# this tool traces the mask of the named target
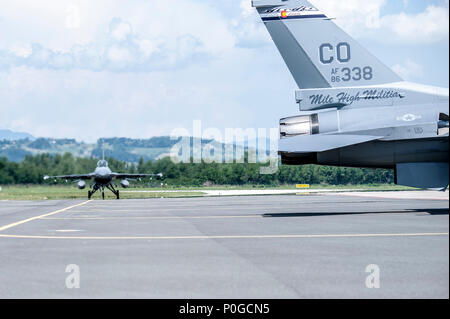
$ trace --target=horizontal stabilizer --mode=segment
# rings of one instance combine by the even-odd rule
[[[297,136],[281,139],[279,142],[279,152],[284,153],[310,153],[321,152],[339,148],[363,143],[383,138],[378,136],[356,135],[309,135],[307,136]]]
[[[396,169],[396,184],[425,189],[445,189],[449,184],[449,163],[440,163],[432,162],[430,163],[407,163],[397,164]]]

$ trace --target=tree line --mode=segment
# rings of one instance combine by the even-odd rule
[[[174,163],[168,158],[152,161],[139,160],[138,164],[132,164],[111,158],[107,158],[110,167],[114,172],[129,173],[164,173],[164,183],[170,186],[234,185],[264,185],[271,186],[291,184],[322,184],[335,185],[382,184],[395,182],[393,171],[381,169],[348,168],[312,165],[296,166],[280,165],[278,170],[275,174],[267,175],[260,174],[260,168],[268,164],[232,163],[225,164],[211,163]],[[94,171],[98,158],[85,158],[75,157],[69,153],[62,155],[41,154],[37,155],[29,155],[20,163],[11,162],[4,158],[0,158],[0,184],[4,185],[21,184],[44,184],[43,176],[50,175],[84,174]]]

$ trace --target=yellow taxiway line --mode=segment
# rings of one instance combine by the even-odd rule
[[[50,236],[14,235],[0,234],[0,238],[38,239],[55,239],[100,240],[192,240],[215,239],[300,239],[323,238],[349,238],[390,237],[414,237],[437,236],[448,236],[449,232],[444,232],[442,233],[404,233],[382,234],[332,234],[310,235],[305,234],[301,235],[240,235],[206,236],[123,236],[119,237],[111,236],[100,237],[90,236]]]
[[[41,215],[30,218],[23,220],[7,225],[0,227],[0,232],[17,226],[23,224],[27,223],[31,221],[43,218],[54,215],[60,213],[61,213],[76,207],[82,206],[91,201],[89,200],[79,204],[73,205],[56,211]]]

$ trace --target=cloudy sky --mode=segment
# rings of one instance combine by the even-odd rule
[[[192,131],[192,120],[201,119],[203,127],[232,128],[265,128],[276,127],[280,117],[297,114],[294,96],[295,84],[263,25],[250,5],[250,0],[57,0],[0,0],[0,128],[29,132],[35,136],[68,137],[91,142],[100,137],[120,136],[138,138],[170,134],[173,128],[183,127]],[[449,0],[310,0],[331,17],[336,17],[336,22],[406,80],[427,84],[448,87],[449,69]]]

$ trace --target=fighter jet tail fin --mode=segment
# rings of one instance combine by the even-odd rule
[[[403,81],[396,73],[381,62],[341,29],[322,12],[305,0],[253,0],[252,4],[258,11],[271,36],[300,89],[340,87],[365,86]]]

